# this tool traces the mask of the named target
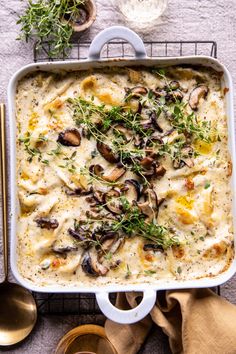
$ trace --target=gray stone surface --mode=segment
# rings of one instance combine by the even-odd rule
[[[236,0],[178,0],[169,0],[168,8],[160,23],[153,26],[148,31],[139,26],[138,33],[146,40],[214,40],[218,42],[218,57],[228,68],[231,72],[235,83],[236,79]],[[24,65],[32,62],[33,58],[31,44],[25,44],[19,41],[15,41],[19,29],[15,24],[18,16],[25,6],[26,1],[16,0],[0,0],[0,101],[6,101],[6,91],[8,80],[15,71]],[[40,316],[34,332],[20,345],[10,348],[0,349],[6,353],[13,354],[36,354],[40,353],[47,354],[52,353],[53,349],[61,336],[78,324],[88,322],[95,322],[94,318],[89,318],[82,316]],[[90,31],[85,34],[85,39],[91,39],[102,29],[110,25],[125,24],[123,17],[114,10],[115,0],[97,0],[98,17]],[[149,353],[169,354],[167,338],[161,333],[160,329],[154,328],[139,354]],[[236,276],[220,288],[222,295],[232,302],[236,304]],[[103,318],[99,317],[95,319],[101,324]],[[0,276],[2,273],[2,265],[0,265]]]

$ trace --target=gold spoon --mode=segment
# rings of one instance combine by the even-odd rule
[[[37,315],[37,309],[35,301],[30,291],[17,284],[8,281],[8,241],[7,212],[7,203],[6,160],[6,150],[5,127],[5,105],[0,103],[0,139],[1,147],[0,152],[1,184],[2,200],[3,244],[4,268],[5,279],[0,285],[0,346],[12,345],[21,341],[30,333],[36,323]]]

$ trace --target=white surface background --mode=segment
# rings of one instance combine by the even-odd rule
[[[147,32],[139,26],[138,32],[144,40],[213,40],[217,41],[218,47],[218,58],[229,68],[235,84],[236,80],[236,0],[169,0],[168,8],[163,16],[161,23],[152,25]],[[16,21],[26,4],[26,1],[16,0],[0,0],[0,102],[6,102],[6,90],[9,79],[14,72],[25,64],[31,63],[33,59],[32,46],[15,40],[18,35],[19,28],[16,25]],[[52,353],[53,349],[61,336],[67,331],[80,323],[84,323],[84,318],[76,316],[65,316],[63,317],[53,316],[40,317],[34,332],[19,346],[4,349],[4,353],[19,354],[25,353],[38,354],[47,354]],[[97,0],[97,19],[90,31],[85,34],[85,39],[91,39],[101,30],[111,25],[121,24],[125,24],[123,17],[115,11],[112,0]],[[141,352],[144,353],[151,353],[168,354],[169,352],[166,339],[157,328],[155,329]],[[236,304],[236,277],[221,287],[221,293],[232,302]],[[0,264],[0,273],[1,275],[2,264]],[[95,322],[92,318],[90,322]]]

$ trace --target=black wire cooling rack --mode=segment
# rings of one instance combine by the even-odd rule
[[[80,315],[80,322],[82,323],[91,322],[91,315],[92,317],[92,322],[101,323],[104,319],[102,316],[93,294],[58,294],[36,293],[35,291],[34,296],[37,303],[39,313],[43,314],[60,315]],[[217,43],[213,41],[147,41],[149,42],[144,42],[148,56],[157,58],[162,57],[201,55],[211,56],[215,58],[217,57]],[[87,59],[89,47],[91,42],[87,41],[83,41],[78,43],[73,43],[71,51],[68,56],[64,55],[56,58],[50,58],[50,44],[46,42],[39,49],[36,42],[34,46],[34,61],[37,62],[50,61]],[[128,42],[115,40],[108,43],[104,46],[101,55],[102,58],[111,58],[134,57],[134,53],[132,47]],[[220,295],[220,287],[212,289]],[[112,294],[112,300],[114,301],[116,295]]]
[[[204,55],[211,56],[215,58],[217,57],[217,45],[215,41],[148,41],[144,42],[148,56],[157,58],[160,57],[169,57],[199,55]],[[50,55],[51,45],[47,42],[43,43],[39,48],[36,42],[34,46],[34,62],[66,60],[82,60],[88,58],[88,52],[91,42],[87,41],[76,43],[72,43],[71,51],[69,55],[62,55],[61,57],[51,58]],[[134,53],[132,47],[129,42],[115,40],[106,44],[103,49],[101,55],[102,58],[134,57]]]

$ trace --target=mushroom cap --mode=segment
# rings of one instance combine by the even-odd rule
[[[73,129],[68,129],[63,132],[59,133],[57,141],[61,144],[65,146],[72,146],[76,147],[80,145],[81,141],[81,137],[80,132],[75,128],[71,128]]]
[[[202,84],[197,86],[191,91],[189,98],[189,104],[192,109],[193,110],[197,110],[199,105],[200,100],[201,98],[205,99],[206,98],[209,91],[208,87],[206,85]]]

